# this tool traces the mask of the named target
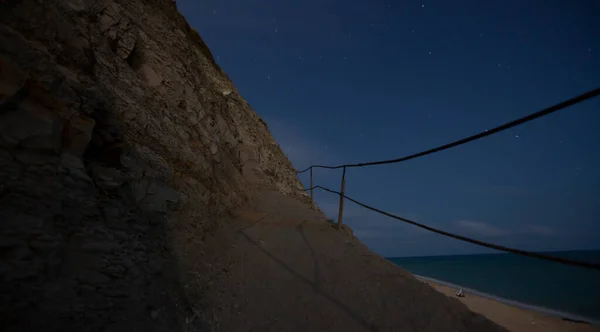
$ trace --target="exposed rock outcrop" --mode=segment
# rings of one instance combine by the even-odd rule
[[[200,320],[190,320],[195,314],[184,284],[186,259],[200,251],[201,235],[218,224],[219,217],[246,200],[250,188],[267,187],[308,202],[293,168],[271,136],[264,121],[246,103],[212,57],[199,35],[191,29],[169,0],[20,0],[0,1],[0,256],[0,320],[4,331],[66,330],[81,331],[171,331],[185,328],[202,329]]]

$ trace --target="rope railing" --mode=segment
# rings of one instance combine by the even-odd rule
[[[442,230],[405,218],[393,214],[358,201],[339,192],[318,185],[310,188],[309,190],[320,189],[337,195],[367,209],[389,217],[435,233],[466,242],[493,249],[523,256],[531,257],[555,262],[573,266],[577,266],[591,269],[600,270],[600,264],[588,262],[573,260],[555,256],[534,252],[517,249],[478,240]]]
[[[313,165],[303,170],[297,172],[297,174],[301,174],[313,168],[338,169],[342,168],[361,167],[397,163],[413,159],[452,148],[470,142],[486,137],[491,135],[514,127],[542,117],[566,108],[600,95],[600,88],[597,88],[570,99],[546,108],[539,111],[496,127],[462,139],[424,151],[403,157],[394,159],[375,161],[360,163],[338,165],[334,166],[318,165]]]
[[[337,227],[340,228],[342,224],[343,208],[345,198],[365,208],[424,229],[433,232],[456,239],[485,247],[520,255],[542,259],[561,263],[571,265],[600,270],[600,264],[576,261],[529,251],[511,248],[481,241],[441,230],[406,219],[367,205],[345,196],[345,186],[346,168],[370,166],[403,162],[445,150],[471,142],[537,119],[582,102],[600,95],[600,88],[596,88],[580,95],[536,112],[493,128],[465,138],[461,139],[427,150],[400,158],[360,163],[338,165],[334,166],[318,165],[313,165],[301,171],[297,171],[297,175],[310,170],[310,188],[306,190],[310,192],[311,199],[314,203],[314,189],[321,189],[340,196],[339,209]],[[343,168],[340,193],[318,185],[313,187],[313,168],[338,169]]]

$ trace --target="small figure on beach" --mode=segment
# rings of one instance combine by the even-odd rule
[[[456,295],[456,296],[460,297],[464,297],[466,296],[463,291],[461,287],[457,292]]]

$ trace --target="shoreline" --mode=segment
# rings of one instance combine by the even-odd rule
[[[428,284],[438,291],[461,302],[474,312],[484,315],[489,319],[511,331],[536,331],[561,332],[565,331],[580,332],[600,332],[600,322],[595,320],[547,308],[526,304],[516,301],[503,298],[436,279],[418,275],[414,275],[418,280]],[[467,296],[460,298],[455,295],[457,288],[462,288]]]
[[[522,309],[537,312],[541,314],[574,322],[593,325],[600,326],[600,322],[590,318],[579,316],[578,315],[549,308],[523,303],[518,301],[504,298],[491,294],[472,289],[440,280],[419,275],[415,275],[416,278],[425,281],[432,282],[436,284],[456,289],[461,288],[467,293],[495,301]]]

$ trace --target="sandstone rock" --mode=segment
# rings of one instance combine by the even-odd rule
[[[45,250],[57,248],[60,244],[58,241],[46,241],[34,240],[29,243],[29,244],[32,248],[39,251],[40,250]]]
[[[61,154],[61,166],[67,169],[73,169],[71,170],[80,169],[84,169],[85,167],[82,160],[78,157],[70,153],[66,152],[65,152]]]
[[[13,263],[14,268],[8,271],[10,272],[4,277],[9,280],[20,280],[29,278],[34,277],[38,274],[41,267],[41,263],[39,259],[35,259],[31,260],[14,262]]]
[[[24,164],[33,165],[42,165],[49,164],[57,158],[55,156],[44,154],[33,152],[24,151],[20,151],[15,154],[15,159],[20,162]]]
[[[119,188],[127,179],[127,176],[119,170],[115,168],[99,166],[100,165],[94,165],[92,170],[94,181],[99,188],[105,190],[111,190]]]
[[[158,260],[154,260],[154,261],[150,263],[148,268],[150,273],[153,274],[159,274],[163,272],[163,268],[164,264],[162,261]]]
[[[148,186],[150,182],[148,179],[143,178],[132,182],[131,187],[132,191],[132,196],[135,202],[139,203],[140,202],[147,196],[147,192]]]
[[[45,149],[55,151],[59,150],[61,142],[62,122],[59,117],[36,104],[31,103],[22,106],[19,110],[0,115],[0,131],[1,139],[7,144],[14,146],[21,144],[25,147],[37,149]]]
[[[211,154],[215,155],[218,151],[218,148],[216,144],[215,143],[211,143],[210,148],[210,150]]]
[[[63,150],[79,157],[83,156],[84,152],[85,152],[92,137],[92,133],[96,122],[93,119],[83,115],[76,115],[70,119],[65,129],[63,145]]]
[[[67,152],[61,153],[61,167],[65,170],[67,174],[77,182],[81,181],[85,183],[91,182],[91,178],[87,173],[83,161],[79,157],[75,156]]]
[[[147,65],[142,65],[141,70],[148,83],[148,85],[153,87],[158,86],[162,83],[162,79],[151,67]]]
[[[87,8],[85,0],[69,0],[67,1],[61,2],[61,6],[62,5],[66,8],[67,8],[76,12],[81,12],[85,10]]]
[[[157,181],[152,181],[149,185],[144,199],[142,203],[144,207],[151,211],[158,212],[167,212],[170,206],[172,206],[178,202],[180,197],[179,193],[166,185]]]
[[[93,242],[89,243],[86,243],[82,245],[81,249],[84,251],[95,253],[110,253],[115,252],[121,250],[122,246],[116,243],[104,242]]]
[[[198,118],[196,114],[190,114],[188,118],[189,123],[191,126],[195,126],[198,122]]]
[[[84,270],[79,274],[78,279],[82,282],[86,284],[93,285],[99,285],[104,284],[110,281],[109,277],[103,274],[96,271],[90,270]]]
[[[103,293],[112,298],[126,298],[128,295],[128,293],[122,290],[118,289],[106,289],[108,290],[104,290]]]
[[[26,78],[26,74],[19,68],[13,63],[11,63],[5,59],[0,58],[0,101],[4,100],[13,95],[17,93],[18,90],[22,88],[25,83]]]
[[[22,241],[16,240],[16,239],[0,235],[0,249],[5,249],[12,248],[16,247],[20,245],[24,245],[24,242]]]
[[[153,320],[154,320],[158,319],[161,311],[160,309],[155,309],[157,310],[152,310],[150,314]]]
[[[103,206],[102,209],[103,215],[106,220],[106,221],[113,222],[119,220],[122,213],[122,208],[118,207],[107,206]],[[121,232],[114,232],[116,237],[117,236],[120,238],[126,238],[128,234]]]
[[[122,277],[126,269],[121,266],[116,265],[112,265],[103,269],[103,272],[109,275],[109,276],[116,277],[114,278]]]
[[[30,215],[24,212],[25,213],[19,213],[3,220],[0,224],[0,229],[8,229],[24,231],[30,232],[33,230],[41,228],[44,224],[44,220],[42,218],[32,215]]]

